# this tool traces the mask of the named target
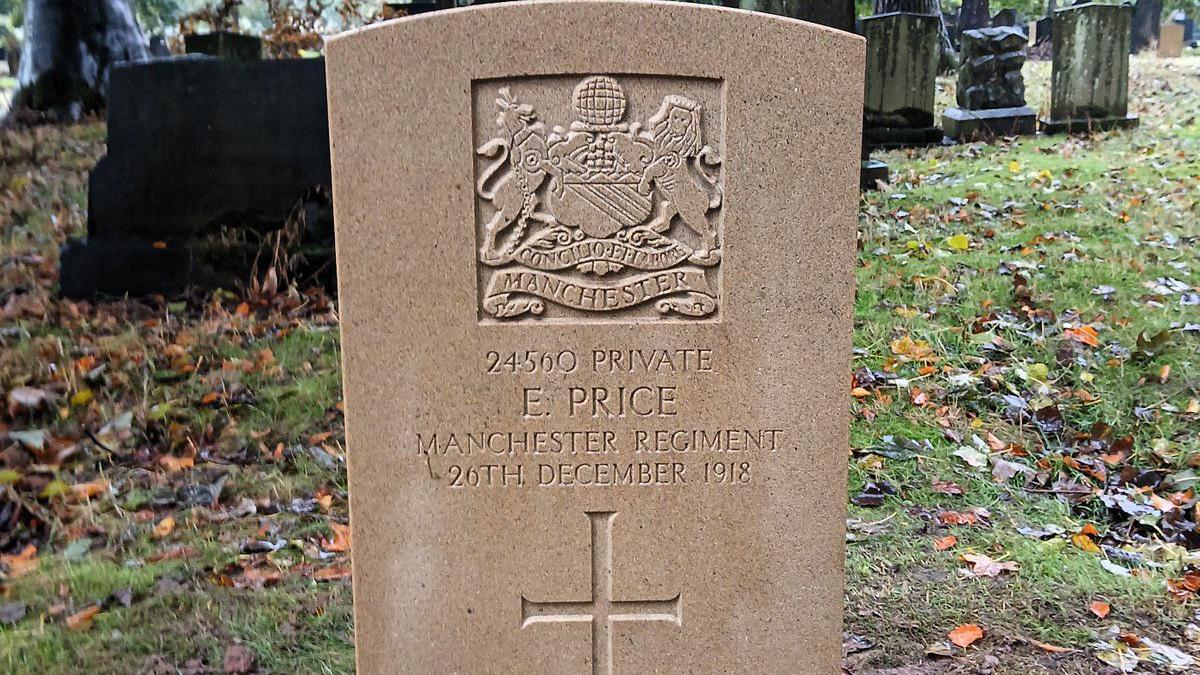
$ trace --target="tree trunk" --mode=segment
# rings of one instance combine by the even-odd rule
[[[738,0],[737,6],[744,9],[774,14],[807,21],[849,32],[854,32],[856,15],[854,1],[850,0]]]
[[[1162,20],[1163,0],[1137,0],[1133,13],[1131,32],[1131,53],[1136,53],[1148,47],[1158,39]]]
[[[19,90],[14,106],[52,113],[64,120],[77,120],[83,113],[102,109],[106,95],[109,70],[116,62],[142,59],[148,56],[142,35],[127,0],[26,0],[24,25],[25,36],[18,73]]]
[[[986,27],[990,26],[991,20],[989,5],[989,0],[963,0],[960,10],[957,30],[962,31]]]

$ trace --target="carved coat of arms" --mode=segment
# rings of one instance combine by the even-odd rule
[[[575,120],[548,130],[532,106],[521,102],[508,87],[498,90],[495,122],[501,134],[475,150],[485,162],[475,186],[481,217],[478,258],[486,268],[481,297],[483,312],[495,319],[544,314],[548,302],[577,313],[613,313],[652,303],[657,313],[701,318],[715,313],[720,298],[708,279],[723,257],[718,226],[722,201],[720,156],[702,139],[701,104],[683,94],[668,94],[645,124],[626,121],[627,98],[616,78],[595,75],[580,81],[570,96]]]

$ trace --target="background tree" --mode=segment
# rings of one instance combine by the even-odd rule
[[[24,16],[24,40],[17,77],[19,89],[14,106],[52,113],[61,119],[78,119],[83,113],[103,108],[111,66],[121,61],[142,59],[148,56],[146,44],[127,0],[26,0]]]

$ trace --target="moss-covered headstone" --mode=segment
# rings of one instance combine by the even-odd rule
[[[1040,123],[1046,133],[1058,133],[1135,126],[1138,118],[1128,114],[1129,46],[1132,9],[1126,5],[1110,5],[1089,3],[1065,8],[1054,13],[1051,107],[1049,117]]]
[[[907,13],[891,13],[863,18],[860,29],[867,40],[867,61],[864,118],[865,135],[868,143],[876,147],[889,147],[935,143],[942,139],[942,131],[935,126],[934,102],[939,52],[940,23],[937,17]]]

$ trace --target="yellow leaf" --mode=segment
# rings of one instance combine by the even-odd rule
[[[970,240],[968,236],[964,234],[956,234],[946,239],[947,245],[952,249],[959,251],[964,251],[968,249],[970,245]]]
[[[158,522],[154,527],[152,531],[153,536],[158,539],[162,539],[171,533],[175,526],[175,519],[171,516],[167,516]]]
[[[1009,171],[1014,174],[1019,173],[1021,169],[1021,163],[1017,160],[1011,160],[1008,166]]]
[[[1090,553],[1099,553],[1102,551],[1099,547],[1089,535],[1081,533],[1072,535],[1071,539],[1074,545],[1081,550]]]
[[[64,481],[58,480],[54,480],[45,486],[42,491],[40,496],[44,498],[50,498],[62,496],[68,493],[70,488]]]
[[[0,470],[0,485],[12,484],[21,479],[21,475],[18,471],[11,469]]]
[[[1034,363],[1028,367],[1027,371],[1031,379],[1041,382],[1045,382],[1048,377],[1048,365],[1041,363]]]
[[[73,406],[80,407],[86,406],[93,398],[93,393],[90,389],[84,388],[75,393],[71,398],[70,402]]]

